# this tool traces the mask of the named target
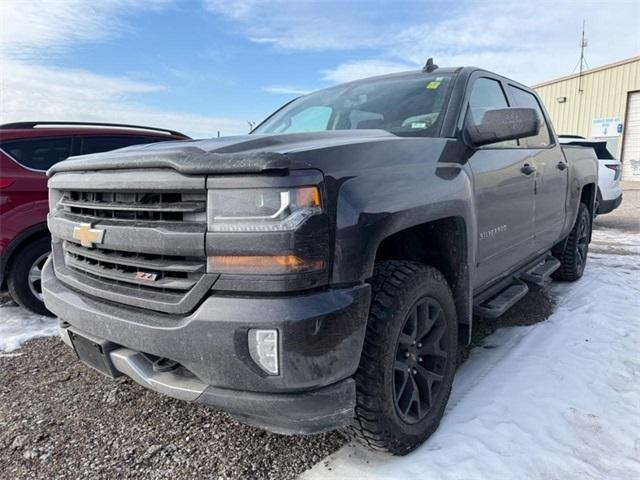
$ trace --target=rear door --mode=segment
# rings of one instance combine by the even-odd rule
[[[0,209],[2,237],[1,242],[7,242],[13,239],[13,235],[35,224],[45,222],[48,209],[47,183],[46,170],[58,162],[67,158],[72,152],[72,137],[50,137],[48,138],[27,138],[12,140],[4,140],[0,142],[0,148],[2,152],[2,176],[13,180],[7,188],[3,188],[0,192]]]
[[[535,183],[534,230],[535,244],[537,251],[549,248],[558,241],[564,225],[566,213],[565,204],[567,195],[568,167],[565,158],[550,129],[548,121],[539,101],[534,94],[515,85],[510,84],[508,89],[515,106],[533,108],[537,111],[543,123],[538,135],[519,140],[520,147],[529,158],[529,163],[535,167],[534,177]]]
[[[476,257],[477,265],[474,287],[479,288],[504,274],[529,256],[533,250],[534,176],[522,171],[529,158],[529,152],[518,147],[518,141],[508,141],[485,146],[474,150],[469,160],[474,179],[475,204],[478,222],[477,232],[478,236]],[[487,73],[483,72],[472,76],[468,90],[468,97],[465,122],[480,123],[486,111],[510,106],[502,80]]]

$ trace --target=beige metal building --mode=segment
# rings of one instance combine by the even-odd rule
[[[623,161],[623,179],[632,180],[640,180],[640,56],[585,71],[581,75],[575,74],[538,84],[533,87],[541,97],[558,134],[570,134],[593,138],[601,138],[606,140],[610,151]]]

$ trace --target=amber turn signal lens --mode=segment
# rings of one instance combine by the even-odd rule
[[[318,187],[311,186],[309,187],[303,187],[295,189],[296,199],[295,203],[298,208],[320,207],[320,196]]]
[[[324,266],[324,261],[320,259],[315,259],[307,260],[294,255],[281,255],[277,256],[212,256],[208,257],[208,271],[212,273],[237,273],[260,274],[271,274],[298,273],[322,269]]]

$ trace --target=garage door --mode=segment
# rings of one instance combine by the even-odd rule
[[[626,116],[626,123],[624,126],[624,131],[622,157],[623,165],[623,180],[633,180],[640,181],[640,92],[629,92],[628,103],[628,108]]]

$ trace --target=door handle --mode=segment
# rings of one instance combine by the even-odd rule
[[[562,171],[567,169],[567,164],[565,162],[560,161],[557,165],[557,168]]]
[[[524,164],[522,168],[521,167],[521,172],[525,174],[525,175],[529,175],[535,172],[536,170],[537,169],[533,166],[529,164]]]

